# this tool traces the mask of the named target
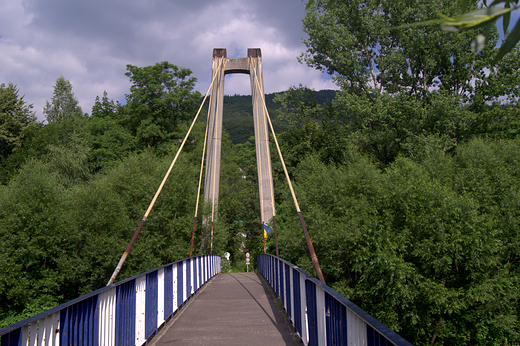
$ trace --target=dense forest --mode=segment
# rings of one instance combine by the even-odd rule
[[[453,1],[314,1],[310,2],[303,23],[306,49],[300,61],[330,74],[337,84],[339,91],[315,91],[301,85],[265,97],[293,184],[327,284],[416,345],[516,345],[520,344],[520,51],[518,46],[494,65],[499,37],[496,29],[487,32],[488,44],[478,52],[471,52],[472,38],[484,29],[450,33],[429,26],[390,30],[405,23],[435,18],[438,7],[455,16],[460,10]],[[7,325],[105,285],[155,192],[202,100],[189,69],[166,62],[144,67],[126,66],[131,85],[124,104],[112,101],[106,92],[98,96],[89,115],[79,107],[69,81],[60,75],[44,109],[45,123],[38,122],[29,102],[13,82],[0,85],[0,325]],[[259,208],[250,96],[225,97],[222,177],[218,220],[215,225],[214,254],[231,253],[235,267],[244,262],[243,247],[254,254],[263,252]],[[188,256],[205,128],[204,116],[195,126],[175,168],[117,280]],[[277,223],[281,257],[315,275],[278,155],[272,147]],[[195,253],[207,253],[207,232],[197,225]],[[267,243],[270,253],[276,248],[272,238]]]
[[[225,116],[223,119],[223,128],[229,134],[229,138],[233,144],[245,144],[254,134],[254,127],[252,119],[253,109],[251,95],[234,95],[232,96],[224,96],[224,108]],[[279,111],[281,106],[279,102],[275,102],[276,97],[280,97],[280,93],[265,94],[265,103],[272,121],[274,130],[277,133],[281,132],[286,124],[278,117]],[[320,105],[330,103],[336,95],[336,91],[332,90],[321,90],[316,92],[314,97]],[[207,113],[207,103],[204,108]]]

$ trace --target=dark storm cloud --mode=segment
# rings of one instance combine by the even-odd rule
[[[211,78],[211,57],[213,48],[227,48],[229,57],[245,56],[248,48],[258,47],[262,49],[266,92],[282,91],[293,85],[304,84],[317,89],[333,87],[332,83],[318,72],[298,63],[296,57],[306,49],[300,41],[304,35],[301,26],[305,5],[301,0],[276,1],[272,0],[260,1],[243,0],[199,1],[160,0],[150,1],[92,0],[84,1],[40,0],[0,0],[3,10],[0,16],[0,83],[12,82],[17,84],[27,101],[33,103],[40,119],[43,105],[51,96],[55,79],[61,75],[70,80],[74,91],[84,111],[89,113],[96,96],[106,90],[110,98],[122,100],[130,87],[128,79],[124,75],[127,64],[143,66],[166,60],[181,67],[190,68],[198,80],[197,89],[205,94]],[[249,94],[249,82],[247,78],[234,77],[226,81],[226,94]]]

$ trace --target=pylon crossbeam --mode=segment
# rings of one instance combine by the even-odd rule
[[[266,224],[270,222],[275,212],[274,207],[274,195],[270,153],[267,115],[264,107],[265,97],[263,81],[261,49],[257,48],[248,49],[248,58],[227,58],[225,49],[220,48],[213,51],[213,76],[215,80],[211,92],[208,120],[208,135],[204,199],[214,205],[215,211],[212,215],[212,221],[218,205],[219,186],[223,109],[225,75],[234,73],[249,74],[251,82],[251,90],[253,109],[253,116],[255,132],[255,142],[258,174],[261,215],[262,223]]]

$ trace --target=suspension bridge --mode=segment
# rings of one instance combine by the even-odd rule
[[[0,346],[39,345],[223,345],[247,344],[252,345],[411,345],[407,341],[357,306],[327,286],[288,175],[265,103],[262,68],[262,58],[260,48],[248,49],[247,58],[227,58],[225,49],[214,49],[211,85],[178,151],[106,286],[95,291],[22,321],[0,329]],[[261,219],[261,232],[266,224],[272,225],[275,237],[276,255],[270,255],[263,253],[256,258],[256,273],[221,273],[221,256],[213,254],[213,226],[218,209],[224,88],[225,75],[233,73],[250,74]],[[156,268],[119,282],[115,281],[170,173],[199,115],[208,95],[210,95],[206,135],[199,179],[199,197],[204,173],[204,199],[212,205],[211,214],[202,216],[202,226],[210,232],[210,255],[192,256],[199,200],[195,212],[190,254],[188,258]],[[303,270],[279,257],[269,138],[270,130],[286,176],[296,210],[318,278],[312,278]]]

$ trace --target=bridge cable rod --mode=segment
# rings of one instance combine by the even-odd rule
[[[325,285],[325,280],[322,273],[315,251],[306,226],[291,182],[278,142],[276,136],[266,105],[264,97],[262,98],[265,111],[275,143],[282,165],[293,199],[306,240],[314,267],[316,271],[319,280]],[[255,66],[253,64],[254,81],[259,84]]]
[[[123,265],[128,255],[131,250],[136,239],[141,230],[159,195],[164,185],[184,146],[196,122],[213,84],[214,78],[213,79],[192,123],[179,148],[168,170],[163,179],[150,204],[138,226],[132,238],[124,252],[115,269],[110,279],[107,284],[107,286],[111,285],[115,280]]]

